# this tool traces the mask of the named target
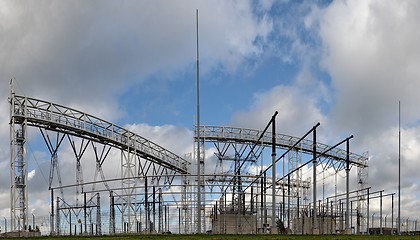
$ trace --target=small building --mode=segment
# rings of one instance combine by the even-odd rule
[[[369,234],[372,235],[382,235],[380,234],[387,235],[396,235],[397,233],[397,228],[392,228],[386,227],[388,228],[382,227],[384,228],[376,227],[374,228],[369,228]]]
[[[217,234],[256,234],[256,225],[257,219],[255,214],[241,214],[225,212],[217,215],[217,217],[213,217],[212,222],[212,233]]]
[[[304,217],[302,218],[297,218],[292,220],[292,225],[291,227],[293,234],[313,234],[312,219],[311,217]],[[336,222],[335,218],[326,216],[324,217],[318,217],[317,220],[318,226],[316,235],[317,234],[335,234],[337,233],[336,228]]]

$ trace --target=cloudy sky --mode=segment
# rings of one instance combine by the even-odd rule
[[[369,151],[369,183],[373,189],[397,192],[398,140],[398,101],[401,100],[402,138],[402,207],[402,215],[414,219],[420,215],[420,186],[417,176],[420,169],[420,112],[418,108],[420,83],[420,14],[419,1],[281,1],[195,1],[191,0],[165,1],[12,1],[2,0],[0,5],[0,165],[4,172],[0,176],[0,216],[9,216],[9,120],[8,109],[9,79],[15,76],[17,93],[58,103],[84,111],[130,129],[181,155],[192,151],[192,129],[196,109],[195,76],[195,13],[199,9],[200,35],[201,123],[262,129],[275,110],[280,111],[277,120],[278,132],[300,137],[318,122],[322,123],[317,135],[322,142],[332,145],[353,133],[352,151],[359,153]],[[32,129],[30,134],[29,167],[31,172],[30,191],[30,209],[44,213],[48,210],[47,183],[49,159],[47,150],[37,129]],[[69,148],[61,153],[62,165],[66,166],[66,157],[73,154]]]

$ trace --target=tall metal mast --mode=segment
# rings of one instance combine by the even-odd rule
[[[26,115],[25,105],[15,106],[13,98],[15,94],[13,87],[13,83],[14,79],[12,78],[10,82],[10,99],[9,97],[10,104],[10,167],[11,205],[11,231],[23,231],[27,226],[28,206],[27,174],[28,170],[27,161],[27,125],[26,118],[18,117],[15,115]]]
[[[401,192],[401,122],[401,115],[400,104],[400,100],[399,103],[399,150],[398,155],[399,153],[398,162],[398,209],[397,234],[400,235],[401,219],[400,220],[401,214],[400,216],[401,208],[400,202]]]
[[[198,9],[196,9],[196,75],[197,97],[197,150],[197,187],[198,185],[197,192],[197,233],[201,234],[201,217],[202,219],[201,212],[202,205],[201,198],[201,164],[200,135],[200,93],[199,70],[199,43],[198,20]]]

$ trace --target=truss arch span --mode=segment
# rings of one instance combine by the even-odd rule
[[[15,94],[12,85],[9,99],[10,107],[10,135],[11,163],[10,167],[11,173],[11,226],[13,231],[24,230],[28,224],[28,198],[27,179],[28,173],[27,144],[27,127],[36,127],[40,129],[51,153],[50,186],[54,167],[58,169],[57,152],[60,145],[67,134],[75,155],[78,166],[77,173],[81,172],[80,165],[80,160],[85,149],[91,145],[95,152],[97,169],[100,169],[111,147],[121,150],[121,171],[124,177],[135,177],[153,171],[161,176],[167,174],[189,174],[189,168],[190,162],[155,143],[133,132],[109,122],[84,112],[51,102]],[[75,146],[71,135],[88,141],[81,142],[80,148]],[[51,140],[44,129],[57,133],[57,141]],[[133,187],[133,180],[122,180],[123,186]],[[77,176],[76,182],[83,186],[83,178]],[[57,169],[57,175],[61,187],[60,173]],[[102,152],[97,152],[97,147],[103,146]],[[128,219],[130,223],[130,213]]]
[[[187,166],[189,162],[172,152],[141,136],[107,121],[101,119],[89,114],[68,107],[38,99],[17,95],[13,95],[11,99],[12,113],[12,121],[20,122],[24,120],[27,121],[28,126],[33,126],[47,129],[62,132],[102,143],[106,143],[122,150],[132,149],[136,154],[145,159],[164,166],[182,174],[188,174]]]
[[[200,126],[200,136],[207,142],[227,142],[251,144],[255,143],[261,135],[262,131],[258,130],[242,128],[226,126]],[[345,162],[347,153],[345,149],[335,148],[332,149],[329,145],[317,142],[317,155],[323,153],[324,157],[338,161]],[[287,150],[293,147],[300,138],[278,133],[276,135],[276,145],[278,148]],[[369,166],[367,165],[368,157],[351,152],[349,156],[350,163],[355,166],[364,168]],[[312,153],[313,149],[313,143],[311,140],[303,139],[299,145],[299,151],[306,153]],[[271,132],[266,132],[263,136],[260,144],[269,147],[272,143],[272,139]],[[330,151],[324,152],[329,149],[331,149]]]

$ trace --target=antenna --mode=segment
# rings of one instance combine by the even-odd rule
[[[202,204],[201,199],[201,167],[200,140],[200,98],[199,65],[199,34],[198,13],[198,9],[196,9],[196,71],[197,96],[197,187],[198,185],[197,194],[197,233],[201,235],[201,222],[202,218],[201,213]]]
[[[401,201],[400,203],[401,195],[401,107],[400,100],[398,106],[399,121],[398,126],[399,130],[399,134],[398,159],[398,223],[397,231],[398,235],[400,235],[401,219],[400,212],[401,214]]]

